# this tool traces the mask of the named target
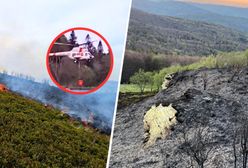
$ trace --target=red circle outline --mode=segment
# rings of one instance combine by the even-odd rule
[[[49,47],[47,51],[46,58],[46,67],[49,75],[53,82],[62,90],[69,93],[74,94],[89,94],[94,92],[102,87],[109,79],[111,75],[113,70],[114,60],[112,49],[110,45],[106,39],[99,33],[94,30],[90,29],[91,28],[79,27],[75,27],[66,30],[62,32],[57,36],[56,37],[52,42]],[[107,76],[103,82],[101,83],[96,87],[92,89],[87,91],[77,92],[67,89],[59,84],[54,78],[50,70],[49,63],[49,54],[54,44],[58,39],[60,37],[66,33],[71,31],[74,30],[82,30],[91,32],[97,35],[104,41],[107,46],[109,50],[110,60],[110,68]]]

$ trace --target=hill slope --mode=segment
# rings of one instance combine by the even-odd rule
[[[242,123],[248,128],[246,119],[248,115],[248,92],[247,88],[248,72],[248,68],[238,70],[232,69],[204,69],[192,71],[187,71],[176,73],[169,84],[167,89],[162,91],[153,97],[117,111],[116,120],[112,146],[112,150],[110,162],[110,167],[121,167],[125,166],[132,167],[142,167],[146,168],[157,167],[173,167],[177,168],[186,167],[197,167],[194,157],[203,156],[204,158],[208,150],[212,149],[204,162],[204,167],[208,168],[217,167],[234,167],[234,162],[233,147],[235,144],[237,155],[237,167],[241,167],[242,161],[240,143],[240,139],[235,141],[240,128],[243,129]],[[173,108],[177,110],[176,118],[177,124],[166,131],[170,134],[164,139],[158,139],[154,144],[147,148],[143,148],[146,141],[147,134],[144,121],[144,117],[148,110],[154,105],[158,106],[160,105],[165,106],[172,104]],[[190,149],[196,152],[194,156],[190,154]],[[205,130],[204,134],[196,131]],[[206,84],[205,90],[204,83]]]
[[[215,54],[220,51],[226,51],[224,52],[243,50],[248,48],[248,37],[241,33],[219,25],[210,24],[205,22],[193,21],[171,17],[165,16],[161,16],[150,14],[134,9],[132,9],[131,14],[127,42],[127,48],[131,50],[142,52],[163,53],[168,54],[175,53],[179,55],[206,55]]]
[[[247,8],[228,7],[219,5],[211,5],[192,3],[188,3],[171,0],[163,1],[141,0],[134,0],[132,6],[143,11],[151,13],[160,15],[171,16],[189,19],[193,20],[204,21],[211,23],[218,24],[225,26],[242,31],[247,32],[248,32],[248,15]]]
[[[105,135],[96,132],[95,130],[91,129],[80,128],[80,123],[72,120],[66,115],[64,115],[59,111],[51,107],[46,107],[42,104],[22,97],[16,94],[9,92],[0,92],[0,142],[0,165],[3,167],[100,167],[105,167],[108,151],[109,137]]]
[[[117,82],[111,81],[107,83],[98,91],[92,94],[83,96],[78,95],[74,95],[64,92],[56,87],[52,86],[47,83],[42,83],[36,82],[32,80],[27,79],[22,75],[21,77],[17,76],[9,75],[4,73],[0,73],[0,83],[3,83],[9,87],[9,89],[26,97],[36,100],[45,104],[50,104],[59,109],[65,112],[71,116],[80,120],[88,120],[92,113],[94,115],[94,119],[93,126],[108,134],[111,134],[112,121],[115,103],[116,92],[117,88]]]

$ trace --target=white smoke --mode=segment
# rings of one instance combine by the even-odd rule
[[[0,50],[1,54],[0,59],[0,67],[1,67],[9,72],[16,72],[35,77],[39,80],[46,78],[48,78],[47,72],[45,68],[45,58],[46,53],[42,53],[40,48],[43,48],[35,41],[20,41],[14,37],[10,35],[1,35],[0,38]]]
[[[114,111],[116,94],[117,86],[117,82],[109,82],[99,91],[89,95],[73,95],[62,91],[57,88],[43,83],[39,83],[18,77],[12,77],[14,76],[0,74],[0,83],[6,84],[8,88],[12,91],[19,93],[24,96],[37,100],[45,104],[49,104],[67,113],[73,117],[78,118],[82,120],[88,119],[90,113],[93,113],[96,118],[97,116],[97,123],[94,125],[100,129],[107,130],[111,129]]]

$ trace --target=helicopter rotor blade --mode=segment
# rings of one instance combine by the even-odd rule
[[[87,43],[87,42],[79,44],[78,43],[79,46],[84,45],[88,44]],[[92,41],[89,42],[93,43],[97,41],[96,40]]]
[[[88,44],[86,43],[82,43],[77,45],[79,45],[80,46]]]
[[[57,45],[61,45],[70,46],[75,46],[71,44],[61,43],[56,42],[53,44]]]

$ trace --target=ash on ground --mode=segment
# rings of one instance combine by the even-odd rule
[[[116,117],[110,162],[110,167],[145,167],[149,168],[154,167],[180,168],[185,167],[200,167],[202,166],[210,168],[216,167],[227,168],[236,166],[241,168],[245,163],[247,156],[248,134],[247,118],[248,112],[248,68],[238,70],[230,69],[203,69],[192,71],[187,71],[176,73],[168,85],[167,89],[160,92],[156,95],[143,101],[118,110]],[[165,139],[157,139],[153,145],[144,149],[144,135],[145,133],[143,120],[146,113],[152,106],[161,104],[167,106],[172,104],[173,108],[177,110],[176,118],[177,124],[173,126]],[[247,142],[246,147],[243,142]]]

